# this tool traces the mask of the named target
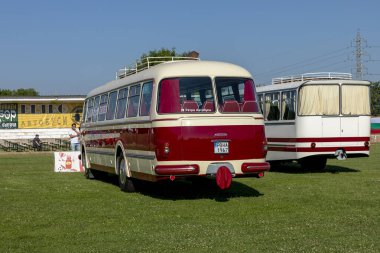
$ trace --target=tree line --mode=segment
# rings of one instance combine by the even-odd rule
[[[32,88],[24,89],[20,88],[22,89],[10,90],[12,89],[0,89],[0,96],[39,96],[39,92]]]

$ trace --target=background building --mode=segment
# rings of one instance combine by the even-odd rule
[[[24,96],[20,96],[0,97],[0,139],[32,139],[36,134],[40,134],[40,138],[68,138],[68,130],[73,122],[78,123],[82,120],[83,103],[86,96],[79,95],[71,96],[32,96],[28,97]]]

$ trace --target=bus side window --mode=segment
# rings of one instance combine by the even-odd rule
[[[102,95],[101,96],[99,110],[98,121],[104,121],[106,117],[107,106],[108,100],[108,94],[104,94]]]
[[[136,117],[138,113],[139,103],[140,93],[140,89],[141,87],[139,83],[138,85],[132,86],[130,89],[128,98],[127,117]]]
[[[87,102],[88,108],[87,106],[86,115],[86,122],[90,122],[92,121],[93,113],[93,106],[94,100],[93,98],[89,98]]]
[[[97,96],[94,101],[94,106],[93,113],[92,122],[97,122],[98,118],[99,104],[100,96]]]
[[[153,82],[151,80],[150,82],[144,83],[143,86],[142,91],[142,95],[140,107],[140,116],[149,116],[150,114],[151,103],[152,95]]]
[[[279,93],[271,93],[265,95],[265,119],[269,121],[279,120],[280,118],[279,97]]]
[[[116,112],[116,119],[120,119],[124,118],[126,114],[127,96],[128,92],[128,88],[122,88],[124,89],[120,89],[119,91],[117,103]]]
[[[282,119],[285,120],[294,120],[295,118],[295,91],[285,91],[287,92],[282,92]]]
[[[115,115],[116,102],[117,96],[117,91],[114,91],[110,93],[109,98],[107,110],[106,116],[106,120],[113,120]]]

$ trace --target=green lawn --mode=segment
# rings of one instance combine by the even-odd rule
[[[300,170],[298,166],[291,166],[279,171],[267,173],[262,179],[251,178],[235,179],[230,189],[224,192],[213,189],[198,188],[187,182],[180,182],[144,185],[141,191],[136,193],[122,193],[113,179],[87,180],[80,173],[53,173],[53,154],[0,155],[0,252],[380,252],[380,145],[372,145],[370,158],[349,159],[345,161],[329,160],[327,170],[323,172],[307,172]]]

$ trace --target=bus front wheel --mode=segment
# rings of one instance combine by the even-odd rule
[[[117,160],[119,160],[118,167],[118,172],[119,186],[122,191],[127,192],[135,192],[135,188],[134,183],[131,178],[130,179],[127,175],[127,169],[125,160],[123,156],[122,156]]]

